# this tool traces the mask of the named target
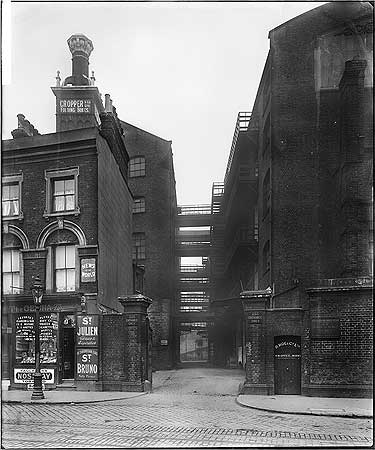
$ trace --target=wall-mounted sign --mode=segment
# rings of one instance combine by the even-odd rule
[[[77,326],[76,331],[77,335],[76,346],[97,347],[99,343],[98,328],[99,330],[98,321],[99,323],[98,315],[77,315]]]
[[[160,344],[164,346],[168,345],[168,340],[166,339],[161,339]]]
[[[27,384],[33,382],[35,368],[14,368],[14,383],[23,383]],[[49,384],[53,384],[55,379],[54,374],[54,369],[47,369],[43,368],[40,369],[42,376],[42,383]]]
[[[95,282],[96,280],[96,262],[95,258],[83,258],[85,259],[81,259],[81,282]]]
[[[274,348],[274,355],[276,359],[286,359],[301,358],[301,345],[299,336],[279,336],[275,337]]]
[[[86,348],[88,349],[77,349],[76,362],[77,360],[76,373],[76,379],[81,380],[98,380],[98,349],[92,349]]]
[[[59,112],[62,113],[90,113],[91,111],[91,100],[89,99],[63,99],[58,102]]]
[[[43,312],[58,312],[62,310],[70,309],[74,309],[76,305],[72,304],[71,305],[65,304],[42,304],[40,307],[40,311]],[[35,307],[33,304],[27,305],[10,305],[8,310],[12,313],[24,313],[35,312]]]

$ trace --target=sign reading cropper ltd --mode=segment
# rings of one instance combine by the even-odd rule
[[[77,363],[76,368],[76,379],[81,380],[98,380],[98,349],[89,349],[79,348],[77,350],[76,359]]]
[[[61,99],[58,104],[58,111],[61,113],[90,113],[91,111],[91,100],[89,99]]]
[[[97,347],[99,343],[99,326],[99,322],[98,315],[77,315],[77,322],[76,332],[77,336],[76,345],[78,346],[93,347]]]

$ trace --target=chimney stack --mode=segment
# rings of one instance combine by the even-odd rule
[[[30,137],[35,136],[40,134],[36,128],[27,120],[26,120],[24,115],[20,113],[21,114],[17,114],[18,122],[18,128],[17,128],[11,132],[12,135],[14,139],[25,137]]]
[[[75,34],[70,37],[67,42],[70,50],[72,54],[72,75],[66,78],[64,82],[64,86],[70,85],[75,86],[86,86],[90,85],[89,72],[89,57],[94,47],[93,46],[92,41],[82,34]]]

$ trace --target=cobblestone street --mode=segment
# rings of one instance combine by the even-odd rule
[[[240,371],[209,369],[185,369],[155,374],[153,394],[142,395],[129,399],[87,404],[56,405],[36,404],[3,404],[2,419],[3,423],[2,442],[3,448],[42,448],[145,447],[189,447],[316,446],[372,446],[372,421],[367,419],[281,414],[254,410],[240,406],[235,401],[239,383],[244,376]]]

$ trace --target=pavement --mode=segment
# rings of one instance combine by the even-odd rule
[[[237,401],[239,386],[245,376],[243,370],[210,368],[184,368],[180,370],[160,371],[153,373],[153,393],[79,393],[86,396],[86,400],[91,400],[97,395],[106,395],[99,402],[87,401],[81,403],[59,404],[38,404],[30,401],[31,391],[22,392],[27,396],[27,403],[5,403],[1,405],[2,421],[1,448],[203,448],[240,448],[281,447],[286,448],[299,447],[334,447],[342,449],[348,447],[371,447],[373,441],[372,418],[325,416],[321,415],[281,413],[240,406]],[[60,392],[64,396],[63,401],[78,400],[76,391],[47,391],[47,400],[52,400],[50,394]],[[132,397],[120,399],[113,399],[116,395]]]
[[[242,406],[265,411],[269,411],[290,414],[305,414],[329,416],[340,417],[348,417],[369,418],[373,417],[373,399],[343,398],[309,397],[296,395],[276,395],[272,396],[254,395],[238,395],[236,401]]]
[[[276,395],[272,396],[254,395],[237,395],[236,401],[239,405],[257,410],[290,414],[311,415],[341,417],[364,418],[373,418],[373,399],[341,398],[309,397],[294,395]],[[9,403],[34,404],[38,403],[51,404],[73,404],[105,402],[130,399],[141,396],[153,395],[145,392],[104,392],[92,391],[60,390],[44,391],[45,399],[41,400],[31,400],[31,391],[16,390],[6,391],[7,387],[3,382],[2,389],[2,403]],[[167,382],[170,372],[168,371],[161,371],[153,373],[153,383],[154,387],[153,392],[157,392],[158,388]]]

